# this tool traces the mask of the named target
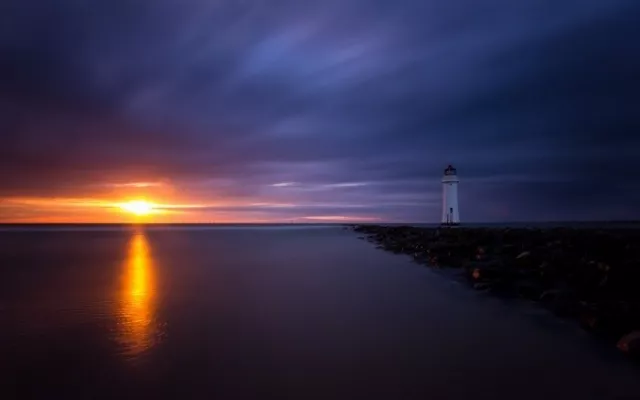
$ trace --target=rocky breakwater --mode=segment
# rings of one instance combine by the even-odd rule
[[[618,349],[640,360],[640,229],[504,228],[420,228],[405,226],[398,227],[370,225],[359,225],[352,228],[383,250],[412,256],[416,262],[435,268],[457,268],[474,288],[505,297],[523,298],[537,302],[559,316],[577,320],[586,329],[604,338],[617,342]]]

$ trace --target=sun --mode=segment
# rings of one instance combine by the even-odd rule
[[[143,200],[138,200],[134,201],[130,201],[119,205],[122,210],[139,216],[144,216],[152,213],[154,209],[153,204]]]

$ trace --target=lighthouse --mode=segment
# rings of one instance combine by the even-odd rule
[[[444,175],[442,179],[443,189],[442,206],[443,204],[442,215],[442,225],[448,225],[446,226],[457,225],[460,223],[458,204],[458,185],[459,181],[456,169],[450,164],[444,171]]]

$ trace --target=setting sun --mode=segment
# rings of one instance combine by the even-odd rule
[[[142,216],[150,214],[154,209],[153,205],[146,201],[138,200],[140,201],[132,201],[125,203],[121,204],[120,207],[124,211],[132,213],[138,216]]]

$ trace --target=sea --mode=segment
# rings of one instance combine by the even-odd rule
[[[600,343],[572,323],[558,319],[532,304],[497,299],[471,290],[458,281],[413,263],[409,257],[382,252],[342,225],[117,226],[66,226],[3,226],[0,230],[0,399],[399,399],[640,399],[640,369],[609,344]]]

